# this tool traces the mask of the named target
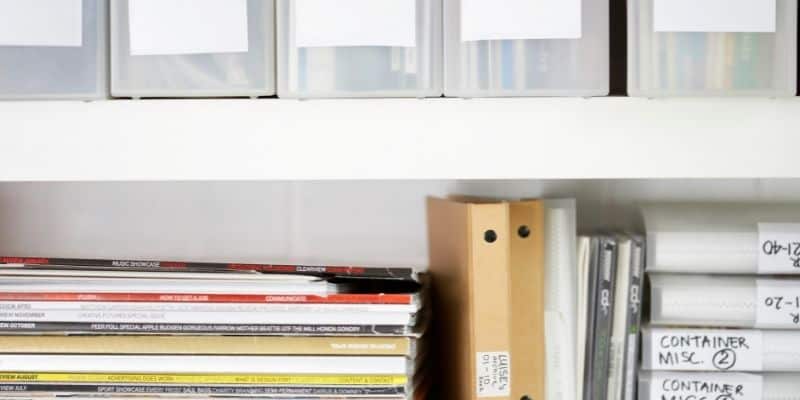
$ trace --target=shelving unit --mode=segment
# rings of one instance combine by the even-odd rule
[[[269,99],[251,100],[121,100],[90,102],[0,102],[4,134],[0,135],[0,181],[265,180],[365,179],[507,179],[690,178],[800,178],[800,145],[798,99],[697,99],[651,100],[619,97],[583,99],[524,99],[334,100],[304,101]]]
[[[429,196],[467,195],[504,198],[577,197],[579,226],[582,232],[623,228],[642,232],[641,203],[671,200],[769,202],[800,202],[800,139],[797,100],[735,99],[648,100],[624,98],[582,99],[288,101],[284,100],[209,100],[0,103],[0,117],[5,125],[0,145],[0,255],[179,260],[427,267],[428,253],[425,200]]]

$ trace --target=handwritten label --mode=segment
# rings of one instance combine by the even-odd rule
[[[760,331],[742,330],[714,330],[652,329],[645,339],[649,342],[648,351],[645,355],[645,364],[656,370],[709,371],[761,371],[763,367],[763,336]]]
[[[477,397],[495,397],[510,396],[511,388],[511,371],[510,356],[509,352],[477,352],[476,357],[477,369],[476,367],[477,389]]]
[[[650,387],[650,400],[761,400],[763,392],[763,378],[757,375],[738,373],[698,373],[663,372],[654,374]]]
[[[796,329],[800,327],[800,286],[797,281],[791,280],[763,279],[757,280],[756,327],[761,328],[786,329]]]
[[[758,225],[759,232],[758,255],[758,272],[764,274],[800,273],[800,224],[762,223]]]

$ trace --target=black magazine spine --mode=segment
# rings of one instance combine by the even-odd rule
[[[271,274],[281,274],[315,276],[326,278],[338,277],[343,278],[366,278],[408,280],[418,280],[417,273],[411,268],[379,268],[355,266],[287,265],[232,263],[134,260],[88,259],[56,258],[24,257],[14,257],[0,256],[0,265],[24,265],[29,267],[68,268],[107,270],[142,271],[173,271],[196,272],[250,271]]]
[[[615,279],[617,244],[613,238],[603,236],[600,240],[598,263],[597,297],[595,301],[595,316],[596,320],[594,353],[590,356],[594,358],[592,386],[591,390],[592,400],[606,400],[608,396],[608,386],[610,362],[610,346],[613,318]]]

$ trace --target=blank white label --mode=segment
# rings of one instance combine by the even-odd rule
[[[763,395],[763,378],[758,375],[738,373],[714,373],[662,372],[653,374],[653,379],[650,385],[650,399],[697,399],[720,400],[761,400]]]
[[[762,274],[797,274],[800,270],[800,224],[762,223],[758,225],[759,234],[758,251],[758,271]]]
[[[645,347],[643,356],[645,368],[656,370],[705,371],[761,371],[763,367],[763,337],[761,331],[753,330],[711,330],[689,329],[666,329],[652,328],[645,336],[645,341],[650,345]]]
[[[577,39],[582,37],[582,0],[461,0],[461,41],[521,39]]]
[[[777,15],[776,0],[655,0],[654,7],[654,28],[656,32],[775,32]]]
[[[295,19],[295,46],[300,47],[331,47],[366,46],[416,47],[416,0],[293,0]]]
[[[39,46],[62,47],[82,47],[82,19],[83,9],[82,0],[0,0],[0,46]]]
[[[129,0],[130,51],[131,55],[170,55],[193,54],[248,52],[248,23],[247,0]]]

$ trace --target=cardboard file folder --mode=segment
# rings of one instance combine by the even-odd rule
[[[440,398],[468,400],[482,398],[517,400],[522,398],[543,399],[545,359],[544,344],[544,319],[543,222],[542,205],[537,202],[515,203],[475,203],[436,199],[430,199],[428,205],[430,252],[430,269],[434,282],[434,300],[438,357],[441,380],[438,394]]]

